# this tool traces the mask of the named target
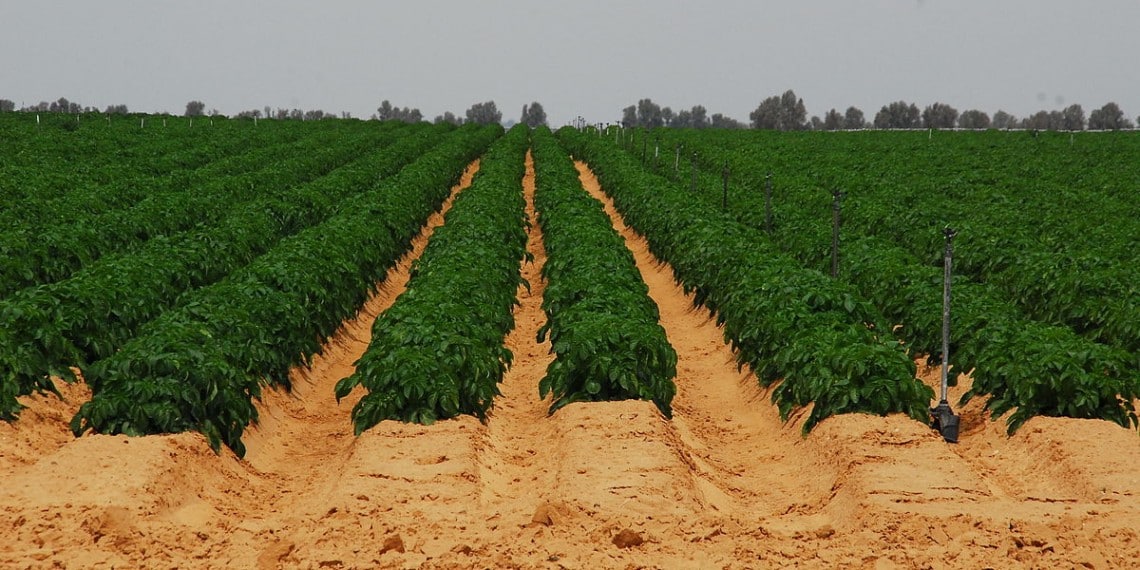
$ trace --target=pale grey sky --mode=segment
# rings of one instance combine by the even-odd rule
[[[566,2],[514,0],[459,1],[139,0],[3,0],[0,16],[0,96],[24,105],[63,98],[100,108],[124,102],[133,111],[182,113],[188,100],[199,99],[226,114],[267,106],[349,112],[367,118],[383,99],[420,109],[428,119],[449,110],[460,115],[473,103],[493,99],[507,118],[518,118],[523,104],[540,100],[555,127],[579,115],[593,122],[618,120],[622,108],[645,97],[676,110],[697,104],[744,121],[763,98],[793,88],[813,115],[855,104],[870,118],[884,104],[901,99],[921,107],[940,100],[960,109],[1005,110],[1018,116],[1079,102],[1087,112],[1115,100],[1133,120],[1140,110],[1140,0],[785,0],[781,1],[581,0]]]

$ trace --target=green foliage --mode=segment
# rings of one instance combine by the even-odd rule
[[[17,396],[51,388],[49,374],[72,380],[71,366],[83,367],[102,358],[110,357],[138,332],[139,327],[170,309],[184,292],[215,282],[264,253],[283,238],[327,219],[341,207],[344,199],[369,189],[442,140],[440,128],[405,133],[395,144],[374,151],[318,179],[257,198],[230,211],[216,225],[200,227],[168,237],[158,236],[128,253],[103,257],[64,280],[22,290],[0,303],[0,319],[9,324],[6,336],[0,337],[0,371]],[[9,399],[0,404],[0,409],[10,409],[15,403]]]
[[[1011,433],[1032,415],[1107,419],[1129,428],[1137,425],[1133,402],[1140,392],[1136,354],[1122,349],[1137,326],[1137,302],[1119,281],[1125,268],[1100,253],[1048,253],[1040,246],[1056,238],[1022,222],[1025,216],[1008,210],[1000,189],[960,190],[961,181],[950,177],[971,170],[953,168],[954,162],[970,162],[978,144],[993,143],[982,156],[991,163],[991,153],[1019,152],[1024,160],[1031,157],[1012,140],[993,141],[995,133],[955,133],[952,149],[927,150],[927,140],[917,144],[905,133],[809,136],[749,141],[750,135],[715,133],[665,133],[666,144],[682,144],[699,155],[699,166],[711,172],[699,174],[701,199],[720,204],[719,168],[727,161],[743,182],[732,187],[729,214],[748,225],[764,228],[764,196],[746,188],[762,188],[769,169],[776,174],[776,228],[772,236],[782,248],[811,267],[824,268],[830,263],[831,201],[828,185],[845,177],[844,188],[853,188],[845,202],[840,277],[858,288],[894,325],[912,355],[929,354],[933,363],[941,359],[942,241],[940,215],[957,227],[952,313],[951,376],[972,371],[973,385],[961,402],[984,395],[995,417],[1013,410],[1008,420]],[[1051,207],[1043,222],[1074,240],[1049,246],[1079,249],[1067,225],[1084,225],[1064,211]],[[929,185],[931,176],[956,188],[946,192],[917,193],[905,190],[893,180]],[[887,151],[906,148],[909,158],[903,162]],[[875,160],[882,155],[888,158],[874,168],[854,161]],[[1106,198],[1086,190],[1089,201],[1106,205]],[[1057,199],[1074,200],[1063,191]],[[833,172],[843,163],[843,174]]]
[[[986,328],[987,343],[979,349],[978,360],[987,366],[974,370],[972,387],[962,398],[963,403],[978,395],[988,395],[986,407],[996,417],[1012,411],[1007,420],[1010,435],[1029,418],[1037,415],[1105,419],[1127,428],[1139,426],[1133,402],[1140,397],[1140,385],[1136,381],[1135,361],[1126,353],[1114,348],[1090,342],[1073,334],[1069,329],[1030,322],[997,322]]]
[[[764,387],[780,382],[771,395],[786,420],[797,408],[814,405],[804,424],[805,434],[825,417],[846,412],[905,413],[916,420],[927,421],[932,391],[916,379],[914,366],[877,311],[852,288],[807,268],[778,250],[763,233],[740,224],[665,179],[645,172],[625,153],[614,152],[611,140],[563,128],[558,134],[574,153],[590,162],[628,224],[647,237],[652,253],[672,265],[677,281],[725,327],[725,338],[733,344],[740,366],[749,365]]]
[[[337,383],[336,394],[340,400],[359,385],[368,390],[351,412],[357,435],[385,420],[426,423],[467,413],[483,419],[499,392],[497,385],[511,362],[512,354],[503,344],[503,338],[514,326],[512,310],[517,303],[516,290],[523,282],[518,265],[525,255],[526,240],[524,202],[521,185],[528,129],[520,124],[489,149],[471,186],[456,197],[443,225],[436,229],[420,258],[413,264],[406,290],[374,323],[371,344],[356,364],[356,372]]]
[[[540,343],[548,333],[556,356],[539,385],[541,397],[553,394],[551,413],[571,402],[634,399],[652,400],[666,417],[671,417],[671,402],[674,395],[677,357],[658,321],[659,314],[631,254],[599,202],[585,193],[569,157],[545,127],[533,134],[533,154],[536,172],[536,205],[548,255],[542,274],[547,282],[542,305],[549,319],[539,332]]]
[[[248,265],[216,283],[183,295],[177,307],[143,326],[138,335],[117,352],[83,370],[95,396],[81,407],[71,426],[77,435],[89,429],[102,433],[161,433],[194,429],[207,434],[215,448],[223,442],[241,455],[241,432],[257,417],[250,401],[267,382],[288,387],[288,369],[309,360],[344,319],[355,313],[395,261],[405,252],[419,227],[441,204],[465,165],[501,133],[501,128],[464,128],[370,191],[343,200],[332,219],[287,238]]]
[[[357,129],[348,135],[317,131],[293,143],[287,139],[189,171],[170,164],[172,171],[147,173],[143,180],[112,180],[110,188],[83,188],[60,199],[22,202],[20,207],[6,217],[22,216],[19,222],[4,226],[0,238],[0,299],[22,288],[59,281],[105,255],[132,250],[148,240],[216,224],[234,209],[261,198],[281,193],[296,185],[315,180],[378,146],[398,140],[399,133],[388,130],[372,131]],[[135,199],[108,198],[101,208],[99,198],[119,193]],[[95,193],[94,204],[80,200]]]

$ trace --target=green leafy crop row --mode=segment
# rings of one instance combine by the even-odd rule
[[[677,357],[659,322],[658,308],[650,298],[632,255],[598,202],[584,192],[571,159],[545,127],[534,132],[533,151],[536,174],[535,202],[548,256],[542,272],[547,282],[542,305],[549,319],[539,332],[539,342],[548,334],[556,357],[539,384],[541,397],[553,394],[551,413],[571,402],[640,399],[653,401],[666,417],[671,416],[671,402],[674,395]]]
[[[528,134],[526,126],[517,126],[495,144],[481,161],[480,169],[470,187],[457,195],[443,225],[436,229],[420,258],[413,264],[407,290],[374,322],[371,345],[357,363],[355,373],[336,384],[336,396],[343,399],[358,385],[368,390],[351,413],[357,435],[386,419],[424,423],[468,413],[483,419],[499,392],[497,384],[513,358],[502,339],[511,330],[518,286],[524,283],[518,267],[526,252],[525,212],[521,185]]]
[[[442,202],[465,165],[502,133],[500,127],[465,127],[373,190],[347,199],[333,218],[284,240],[263,256],[215,284],[196,290],[180,299],[179,306],[145,325],[121,350],[83,370],[94,394],[72,421],[73,432],[144,434],[201,430],[216,449],[223,442],[242,456],[241,433],[257,416],[252,401],[266,381],[287,387],[290,367],[307,362],[344,319],[355,313],[389,268],[406,251],[422,223]]]
[[[1007,420],[1011,434],[1030,417],[1039,415],[1107,419],[1126,427],[1137,425],[1132,400],[1140,396],[1137,374],[1126,351],[1093,342],[1066,328],[1027,319],[1019,309],[1006,301],[995,287],[961,276],[954,279],[952,314],[953,328],[950,360],[953,374],[972,371],[972,387],[961,400],[962,405],[976,396],[989,395],[986,406],[996,417],[1012,411]],[[857,286],[892,322],[900,324],[895,333],[905,340],[912,354],[940,355],[941,349],[942,269],[922,263],[894,244],[876,237],[852,236],[843,241],[841,278]],[[810,213],[785,213],[784,222],[777,234],[782,244],[809,264],[821,265],[827,262],[811,244],[826,244],[830,236],[825,210],[819,210],[812,221]]]
[[[337,211],[345,198],[369,190],[443,139],[441,129],[434,128],[408,133],[392,145],[372,152],[310,183],[295,186],[286,191],[260,197],[226,212],[219,224],[152,240],[130,253],[104,257],[62,281],[25,289],[0,303],[0,320],[7,324],[0,332],[0,382],[16,386],[3,389],[5,394],[21,395],[53,388],[49,374],[72,380],[71,366],[85,368],[90,362],[109,357],[136,334],[140,327],[169,309],[185,291],[217,281],[270,249],[279,239],[321,222]],[[11,418],[19,406],[11,397],[0,400],[0,417]]]
[[[103,118],[87,117],[77,123],[74,115],[43,117],[43,125],[37,125],[35,116],[30,114],[0,114],[0,179],[0,228],[27,215],[50,214],[51,206],[77,202],[70,199],[72,195],[90,199],[96,209],[111,203],[128,204],[138,199],[133,187],[178,170],[203,167],[221,159],[271,144],[289,141],[314,132],[313,123],[280,122],[260,129],[234,121],[219,121],[211,128],[192,129],[162,126],[167,117],[145,117],[146,129],[140,126],[141,116],[107,121]],[[60,127],[77,125],[79,129],[71,130]]]
[[[64,279],[80,268],[104,255],[127,250],[155,237],[171,235],[201,225],[212,225],[232,208],[261,196],[280,192],[294,185],[313,180],[354,159],[377,144],[386,144],[397,138],[394,133],[381,130],[358,132],[342,141],[331,133],[305,139],[282,148],[269,147],[234,159],[238,172],[203,180],[190,173],[176,173],[167,182],[167,191],[151,193],[132,206],[99,214],[81,209],[59,213],[55,223],[17,229],[0,235],[0,299],[22,288]]]
[[[1093,342],[1068,328],[1030,320],[993,283],[972,281],[969,276],[957,275],[953,284],[951,375],[972,371],[973,383],[961,403],[978,396],[988,395],[987,407],[995,417],[1013,411],[1007,419],[1011,433],[1031,417],[1038,415],[1107,419],[1126,427],[1138,424],[1132,400],[1140,396],[1140,388],[1133,356],[1121,349]],[[941,351],[942,260],[928,264],[886,238],[865,235],[864,218],[877,220],[873,228],[883,227],[887,218],[919,219],[910,210],[886,207],[857,190],[845,199],[845,211],[858,213],[854,223],[845,224],[841,248],[840,278],[852,283],[885,314],[913,355],[926,354],[937,360]],[[762,228],[765,224],[762,174],[772,167],[777,174],[776,220],[772,238],[810,267],[824,268],[828,265],[831,236],[831,194],[816,184],[797,176],[802,160],[773,153],[768,162],[753,149],[731,150],[725,133],[688,133],[680,137],[705,169],[717,171],[726,160],[747,184],[732,186],[729,212],[743,223]],[[914,223],[901,239],[929,244],[923,249],[938,250],[943,234],[933,223]],[[701,175],[699,189],[704,201],[721,203],[721,182],[710,175]],[[956,247],[955,266],[968,265],[976,251]],[[1016,249],[988,262],[1018,257]]]
[[[797,408],[814,405],[804,424],[805,433],[827,416],[848,412],[887,413],[902,412],[919,421],[927,421],[933,392],[915,378],[915,367],[874,308],[852,288],[804,267],[778,250],[760,231],[738,224],[664,178],[647,173],[631,157],[616,151],[609,140],[563,128],[558,133],[576,155],[584,157],[593,167],[628,224],[647,237],[653,254],[672,265],[679,283],[716,316],[737,353],[738,363],[750,366],[764,387],[778,383],[771,396],[785,419]]]
[[[42,228],[50,224],[66,226],[86,217],[128,207],[155,193],[170,190],[175,179],[182,181],[193,179],[200,184],[215,177],[236,174],[251,164],[240,158],[275,147],[279,157],[287,144],[318,133],[298,123],[281,123],[259,128],[243,127],[236,123],[209,129],[139,128],[139,119],[95,126],[77,133],[67,133],[64,141],[36,131],[34,118],[11,146],[20,149],[0,159],[0,227],[7,233],[19,229]]]
[[[959,234],[956,246],[959,272],[991,285],[1032,319],[1070,328],[1088,338],[1140,354],[1140,288],[1136,285],[1140,272],[1131,261],[1113,257],[1112,249],[1134,248],[1138,224],[1117,224],[1114,232],[1104,228],[1098,231],[1104,250],[1088,249],[1077,244],[1064,233],[1052,228],[1053,237],[1042,233],[1050,228],[1072,224],[1072,212],[1057,213],[1042,209],[1034,211],[998,207],[977,197],[967,198],[937,193],[914,194],[890,185],[868,194],[850,214],[851,225],[863,233],[887,237],[930,263],[939,258],[938,222],[952,224]],[[1040,193],[1039,189],[1019,187],[1000,200],[1021,202],[1027,195]],[[900,212],[892,192],[912,206]],[[996,191],[981,186],[975,194],[992,194]],[[1033,217],[1038,225],[1026,225],[1026,217]],[[1084,217],[1090,212],[1100,212],[1090,203]],[[1092,201],[1096,194],[1087,193]]]
[[[1049,135],[1037,138],[1021,133],[944,133],[932,139],[912,133],[836,133],[837,137],[799,134],[777,138],[739,137],[739,156],[763,157],[787,183],[840,186],[853,198],[845,213],[846,224],[860,232],[891,240],[930,264],[941,263],[941,228],[949,224],[957,230],[958,272],[994,286],[1029,318],[1071,328],[1085,337],[1140,354],[1140,267],[1136,263],[1135,241],[1140,232],[1140,201],[1135,198],[1135,183],[1140,172],[1132,154],[1140,138],[1109,133],[1087,133],[1076,136]]]

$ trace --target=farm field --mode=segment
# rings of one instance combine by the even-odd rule
[[[191,127],[180,118],[63,127],[0,119],[6,145],[0,152],[0,252],[0,566],[15,568],[1123,568],[1140,558],[1140,441],[1134,409],[1140,385],[1140,292],[1136,287],[1138,139],[1130,134],[926,133],[761,133],[728,131],[582,132],[357,122],[220,121]],[[951,403],[963,419],[960,444],[947,444],[926,422],[940,375],[927,361],[940,347],[942,226],[956,226],[955,336]],[[833,188],[846,190],[839,275],[829,277]],[[771,228],[762,189],[773,173]],[[726,163],[731,174],[725,203],[721,173]]]

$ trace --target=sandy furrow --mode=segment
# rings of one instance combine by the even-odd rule
[[[973,379],[963,374],[956,386],[949,389],[949,400],[962,422],[960,444],[949,448],[976,470],[1001,487],[1003,495],[1009,500],[1055,504],[1111,505],[1132,503],[1133,508],[1140,508],[1135,502],[1140,495],[1140,471],[1135,470],[1134,453],[1140,452],[1140,440],[1134,432],[1107,421],[1041,417],[1032,418],[1012,436],[1007,434],[1006,415],[994,420],[984,408],[985,398],[976,398],[963,407],[957,405],[961,395],[970,389]],[[920,366],[920,378],[937,389],[939,369]]]
[[[541,276],[546,257],[541,231],[534,208],[535,176],[532,156],[529,150],[526,155],[526,169],[522,184],[529,224],[527,251],[534,261],[522,263],[521,272],[530,289],[520,286],[518,292],[519,305],[514,311],[515,327],[503,341],[513,354],[512,364],[499,386],[502,395],[496,399],[489,418],[487,432],[480,449],[481,487],[480,498],[485,507],[497,512],[500,517],[526,523],[541,506],[545,498],[541,495],[553,485],[553,471],[547,468],[553,460],[550,446],[542,444],[553,436],[545,413],[550,403],[540,400],[537,383],[552,360],[549,341],[536,343],[537,330],[546,322],[541,306],[545,284]]]
[[[350,456],[354,441],[350,411],[364,393],[363,389],[356,390],[338,404],[333,389],[337,381],[353,373],[355,362],[366,350],[371,339],[371,325],[381,313],[392,305],[408,284],[410,266],[418,259],[435,229],[443,224],[444,217],[458,193],[469,186],[478,168],[478,160],[469,165],[440,210],[430,216],[420,235],[413,240],[411,249],[387,274],[379,289],[365,304],[355,317],[345,322],[308,368],[299,367],[291,371],[292,392],[273,390],[264,395],[258,407],[260,420],[245,439],[247,447],[246,461],[265,476],[279,478],[283,485],[280,499],[291,502],[290,490],[301,488],[321,489],[320,479],[336,476]],[[297,469],[302,464],[312,464],[316,469]]]
[[[661,322],[678,355],[677,395],[674,400],[673,427],[684,446],[680,452],[690,457],[695,467],[693,476],[714,508],[738,516],[743,506],[750,517],[767,517],[817,509],[827,500],[837,473],[830,465],[820,463],[799,435],[798,425],[785,425],[751,375],[737,370],[733,353],[724,340],[723,333],[704,309],[694,308],[693,299],[676,284],[670,268],[650,254],[646,240],[627,226],[589,168],[580,161],[577,165],[584,188],[601,202],[635,258],[640,272],[661,312]]]
[[[0,421],[0,479],[4,479],[11,471],[34,463],[45,455],[51,454],[75,439],[68,425],[81,405],[91,399],[91,392],[82,379],[70,384],[58,378],[52,379],[62,398],[52,394],[32,394],[18,399],[25,407],[17,421],[9,422]]]
[[[251,528],[249,552],[257,555],[256,563],[263,568],[314,563],[324,565],[374,563],[382,553],[384,539],[399,536],[400,528],[380,526],[381,512],[392,509],[388,501],[405,504],[424,495],[450,495],[453,485],[445,472],[456,460],[424,446],[424,455],[414,450],[429,437],[452,439],[445,431],[478,431],[478,423],[466,420],[439,423],[442,429],[429,430],[423,426],[388,422],[354,438],[350,412],[365,391],[357,389],[338,404],[333,391],[336,383],[353,372],[355,363],[370,343],[372,323],[405,291],[411,266],[422,253],[435,229],[443,224],[445,216],[457,194],[469,186],[480,165],[478,160],[470,164],[439,212],[433,213],[407,253],[388,273],[377,293],[372,296],[354,319],[347,321],[309,368],[296,368],[292,373],[293,393],[275,391],[264,398],[260,407],[261,425],[248,436],[246,460],[259,476],[273,482],[260,510],[245,523]],[[375,494],[376,483],[386,481],[407,486],[402,497],[399,489],[390,489],[384,497]],[[470,470],[460,467],[460,475]]]

